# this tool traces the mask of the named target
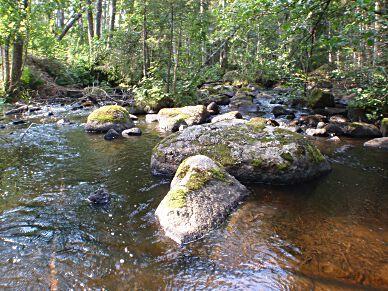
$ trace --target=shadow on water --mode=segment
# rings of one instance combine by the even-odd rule
[[[261,185],[249,185],[252,194],[224,225],[201,240],[185,246],[178,246],[162,235],[154,216],[155,209],[168,190],[168,181],[150,176],[149,164],[152,147],[162,138],[154,128],[140,121],[144,136],[107,142],[99,135],[86,135],[79,124],[61,127],[48,123],[31,127],[20,148],[3,141],[0,146],[0,288],[41,289],[56,286],[62,289],[83,287],[117,289],[139,288],[144,289],[176,288],[243,289],[337,289],[341,290],[388,286],[386,254],[388,210],[387,153],[366,151],[357,143],[343,150],[338,146],[326,148],[333,165],[333,172],[315,182],[289,187],[273,187]],[[86,201],[86,197],[104,184],[113,195],[111,203],[103,207],[93,207]]]

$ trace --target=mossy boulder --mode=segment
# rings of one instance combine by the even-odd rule
[[[311,90],[308,95],[307,98],[308,105],[312,108],[317,108],[334,107],[334,97],[331,93],[331,92],[317,88]]]
[[[248,193],[248,190],[218,164],[208,157],[201,155],[196,155],[185,159],[180,165],[171,184],[170,190],[159,205],[156,211],[156,215],[167,236],[179,243],[187,243],[203,236],[223,222],[229,214]]]
[[[85,130],[89,132],[103,133],[113,129],[118,132],[121,132],[126,129],[131,128],[135,125],[134,124],[130,117],[128,111],[124,108],[120,106],[116,105],[110,105],[108,106],[104,106],[95,110],[88,116],[86,125],[85,126]]]
[[[158,116],[159,128],[165,131],[172,131],[174,132],[178,130],[181,125],[188,125],[188,126],[200,124],[205,122],[210,115],[205,106],[203,105],[198,105],[196,106],[189,106],[178,108],[165,108],[159,111]]]
[[[190,155],[203,154],[218,162],[232,175],[241,181],[278,184],[292,184],[312,179],[330,170],[330,165],[320,151],[303,136],[285,129],[269,126],[261,122],[252,122],[236,119],[190,127],[180,132],[171,135],[160,142],[153,150],[151,161],[151,167],[153,174],[158,175],[173,176],[181,162]]]

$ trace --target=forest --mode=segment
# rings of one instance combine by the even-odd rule
[[[388,232],[388,172],[387,1],[377,0],[0,0],[0,289],[27,290],[386,290],[388,286],[387,244]]]
[[[355,95],[350,106],[365,109],[371,120],[382,118],[382,109],[386,102],[386,60],[383,53],[386,48],[386,34],[387,22],[384,1],[285,1],[261,1],[257,0],[231,1],[157,1],[114,0],[106,1],[18,1],[4,0],[1,4],[0,40],[2,60],[2,89],[3,101],[26,100],[33,98],[45,82],[52,81],[57,85],[81,88],[92,86],[107,88],[119,87],[129,91],[139,99],[147,103],[154,103],[168,96],[177,105],[195,104],[196,98],[196,88],[205,82],[219,80],[229,71],[237,72],[239,80],[269,85],[280,83],[305,92],[312,83],[326,82],[339,95]],[[49,80],[42,78],[42,72],[48,74]]]

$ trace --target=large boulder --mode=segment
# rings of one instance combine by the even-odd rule
[[[330,170],[330,165],[318,149],[307,141],[302,135],[277,127],[267,126],[261,122],[250,122],[238,119],[223,121],[214,123],[189,127],[182,131],[171,135],[160,142],[153,150],[151,161],[151,167],[153,174],[158,175],[173,176],[181,162],[189,156],[200,154],[206,155],[223,165],[228,172],[239,180],[252,182],[282,184],[292,184],[311,179]]]
[[[311,108],[319,108],[330,107],[334,107],[334,97],[330,92],[317,88],[314,89],[310,91],[307,97],[307,99],[308,103]]]
[[[364,143],[364,147],[373,148],[381,149],[387,151],[388,151],[388,137],[384,137],[380,138],[376,138],[368,141]]]
[[[376,137],[380,137],[381,133],[379,129],[374,125],[366,123],[360,122],[351,122],[353,123],[345,122],[331,122],[325,126],[326,131],[330,134],[334,134],[340,136],[345,136],[361,138]]]
[[[116,105],[111,105],[107,106],[104,106],[95,110],[88,116],[86,125],[85,126],[85,130],[89,132],[103,133],[108,132],[111,128],[118,132],[121,132],[126,129],[134,127],[134,124],[130,117],[128,111],[124,108],[120,106]]]
[[[156,215],[167,236],[179,243],[187,243],[201,237],[224,221],[227,216],[248,193],[246,187],[241,184],[232,176],[225,171],[222,167],[206,156],[201,155],[197,155],[188,158],[182,162],[178,169],[172,182],[170,190],[158,207],[156,211]]]
[[[201,105],[195,106],[189,106],[178,108],[165,108],[159,111],[158,116],[159,128],[166,131],[172,131],[174,132],[178,130],[180,126],[185,124],[189,126],[194,125],[202,124],[207,120],[210,115],[205,106]]]

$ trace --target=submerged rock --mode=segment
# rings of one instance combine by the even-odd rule
[[[388,151],[388,137],[384,137],[380,138],[376,138],[368,141],[364,143],[364,147],[373,148],[381,149],[384,150]]]
[[[88,195],[88,200],[93,203],[96,204],[105,204],[109,203],[110,199],[110,195],[108,191],[104,188],[103,188],[96,190],[94,193],[89,196]]]
[[[119,138],[121,136],[116,130],[112,129],[111,129],[104,135],[104,139],[109,141]]]
[[[122,132],[123,130],[128,129],[134,127],[134,124],[130,117],[128,111],[124,108],[120,106],[116,105],[111,105],[107,106],[104,106],[100,108],[93,111],[88,117],[87,122],[85,126],[85,130],[89,132],[101,133],[108,132],[111,128],[118,132]]]
[[[178,130],[180,125],[187,124],[188,126],[200,124],[204,123],[210,115],[205,106],[201,105],[195,106],[189,106],[178,108],[165,108],[159,111],[158,116],[159,128],[165,131],[172,131],[174,132]]]
[[[142,133],[141,129],[136,127],[135,128],[127,129],[122,132],[122,136],[125,137],[136,136],[140,136]]]
[[[208,156],[223,165],[228,172],[239,180],[262,183],[289,184],[297,183],[314,178],[330,170],[330,165],[316,147],[311,144],[302,135],[280,128],[268,126],[262,123],[248,122],[244,120],[234,119],[235,120],[222,121],[214,123],[190,127],[182,131],[171,135],[160,142],[153,150],[151,161],[152,174],[159,175],[173,176],[181,162],[189,156],[200,154]]]
[[[223,222],[227,216],[248,193],[247,189],[221,167],[208,157],[201,155],[197,155],[188,158],[182,162],[178,169],[172,182],[170,190],[156,209],[156,215],[167,236],[179,243],[187,243],[203,236]]]

